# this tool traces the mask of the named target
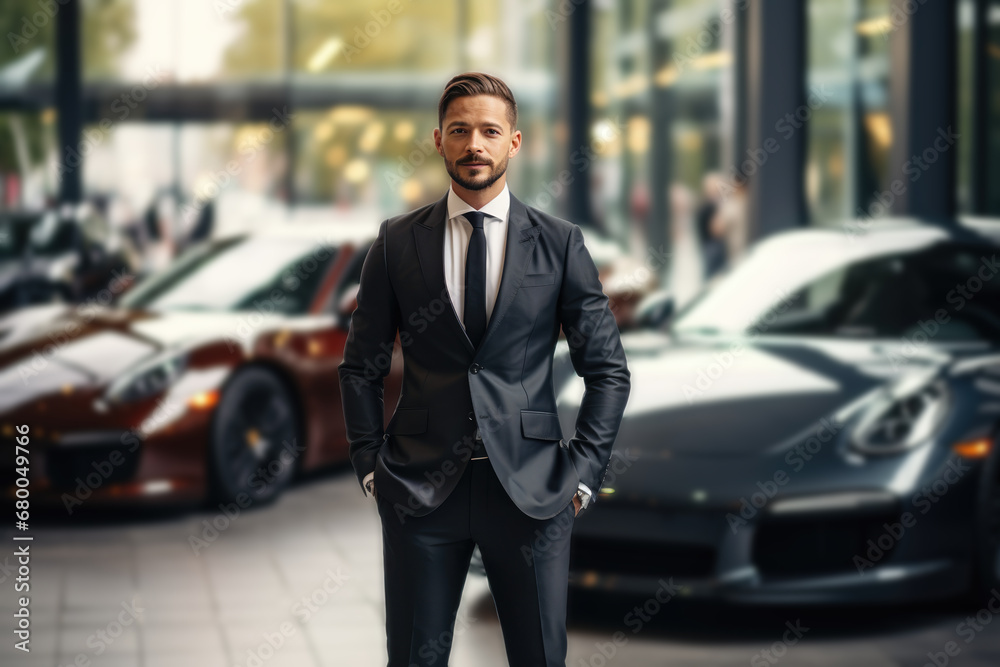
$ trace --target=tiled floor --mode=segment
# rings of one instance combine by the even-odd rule
[[[375,505],[360,493],[353,474],[334,473],[296,487],[270,507],[243,512],[231,519],[206,511],[70,522],[33,529],[31,585],[32,652],[28,655],[14,649],[11,631],[15,601],[12,547],[0,551],[0,611],[4,619],[0,658],[1,666],[220,667],[379,667],[385,664],[380,533]],[[636,635],[622,620],[637,600],[575,597],[570,624],[569,667],[624,665],[631,667],[760,665],[882,667],[921,666],[953,640],[961,651],[946,664],[968,667],[1000,665],[1000,618],[970,638],[956,630],[969,610],[931,605],[889,610],[745,610],[672,601]],[[466,588],[450,664],[457,667],[504,667],[503,644],[485,580],[471,575]],[[786,622],[800,619],[810,629],[796,646],[779,646]]]

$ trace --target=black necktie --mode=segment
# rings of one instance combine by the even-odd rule
[[[463,214],[473,227],[467,253],[465,280],[464,323],[468,336],[477,349],[487,327],[486,306],[486,267],[487,247],[484,229],[484,221],[486,214],[476,211],[471,211]]]

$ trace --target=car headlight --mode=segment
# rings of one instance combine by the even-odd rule
[[[947,384],[941,378],[928,382],[921,382],[915,386],[912,382],[901,383],[883,392],[862,415],[854,431],[851,442],[854,449],[865,454],[894,454],[911,449],[929,440],[943,422],[949,408],[951,397]]]
[[[111,384],[106,393],[106,398],[112,401],[122,403],[142,400],[160,393],[172,385],[187,366],[187,354],[173,354],[161,356],[127,373]]]

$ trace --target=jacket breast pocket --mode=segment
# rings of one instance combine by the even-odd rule
[[[558,413],[527,410],[520,410],[522,436],[526,438],[558,441],[563,438]]]
[[[553,284],[555,280],[555,272],[548,272],[546,273],[533,273],[525,274],[520,287],[527,287]]]
[[[427,408],[400,408],[395,411],[385,431],[388,434],[416,434],[423,433],[427,430],[428,412]]]

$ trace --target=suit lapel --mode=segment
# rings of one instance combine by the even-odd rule
[[[417,219],[413,225],[414,241],[425,285],[432,298],[442,295],[447,303],[445,318],[449,326],[462,342],[469,353],[474,355],[477,350],[467,335],[447,290],[444,272],[444,241],[447,216],[447,194],[430,207],[423,219]],[[531,253],[534,248],[540,227],[529,219],[526,206],[511,194],[506,239],[506,246],[502,273],[496,301],[480,346],[484,346],[497,329],[517,291],[523,279]]]
[[[447,193],[441,199],[428,209],[427,215],[422,219],[418,219],[413,226],[414,241],[426,287],[433,300],[441,296],[446,300],[444,317],[448,325],[462,342],[470,355],[475,353],[475,348],[465,331],[463,324],[459,321],[456,310],[446,287],[444,272],[444,250],[445,228],[447,217]]]

